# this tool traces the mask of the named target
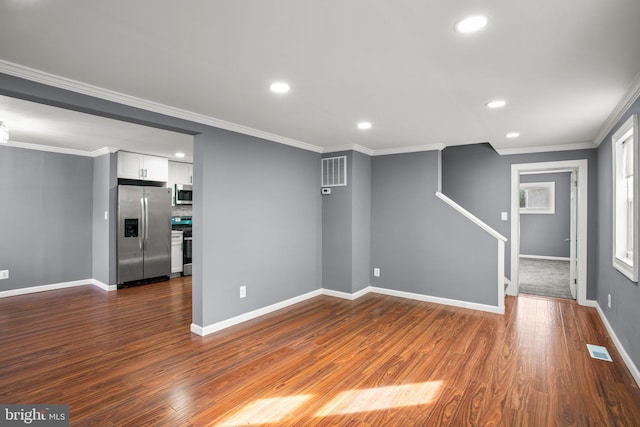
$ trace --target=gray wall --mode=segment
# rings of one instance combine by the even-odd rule
[[[347,156],[347,186],[341,186],[331,187],[332,194],[322,196],[322,284],[324,288],[348,293],[352,293],[352,286],[354,271],[352,256],[353,248],[353,209],[354,186],[353,161],[354,151],[325,154],[321,157],[327,158],[332,157]]]
[[[570,184],[570,172],[558,173],[523,175],[519,178],[521,183],[540,182],[555,182],[555,214],[520,214],[520,254],[525,255],[563,257],[570,258],[570,242],[564,240],[570,237]]]
[[[508,239],[505,250],[505,275],[510,278],[510,221],[500,221],[500,212],[505,211],[510,213],[510,196],[511,164],[542,162],[584,159],[588,160],[588,210],[587,299],[595,299],[597,290],[595,268],[598,250],[596,239],[598,204],[597,186],[599,173],[598,174],[597,149],[499,156],[488,143],[472,145],[447,147],[442,153],[443,193],[464,207]]]
[[[351,294],[368,287],[370,283],[371,207],[371,157],[355,151],[347,151],[324,154],[322,158],[347,156],[347,186],[331,187],[332,194],[322,196],[322,287]]]
[[[353,151],[352,158],[350,182],[352,189],[352,270],[351,293],[356,292],[369,286],[372,273],[370,262],[371,256],[371,183],[372,176],[371,159],[368,155]]]
[[[116,285],[117,281],[116,244],[117,208],[117,154],[106,154],[93,159],[93,224],[92,243],[93,253],[93,278],[107,285]],[[108,220],[104,218],[105,211],[108,212]]]
[[[381,277],[371,277],[372,285],[395,290],[496,306],[498,305],[497,272],[497,240],[433,195],[438,189],[439,152],[425,152],[372,157],[372,199],[371,268],[381,268]]]
[[[0,221],[2,232],[0,243],[0,270],[9,269],[9,279],[0,281],[0,291],[87,279],[92,278],[92,242],[93,158],[0,146]]]
[[[627,352],[637,367],[640,367],[640,304],[640,288],[638,284],[628,280],[625,276],[612,266],[612,231],[613,227],[612,212],[612,154],[611,137],[630,115],[634,113],[640,114],[640,99],[634,103],[601,144],[598,150],[598,174],[599,178],[598,189],[599,196],[597,245],[598,249],[597,268],[597,300],[604,313]],[[612,307],[608,309],[607,300],[608,293],[612,299]]]
[[[227,131],[212,131],[195,139],[196,152],[194,166],[197,189],[194,204],[194,240],[198,237],[198,266],[194,265],[194,280],[198,274],[202,280],[203,324],[208,325],[321,288],[321,230],[320,155],[315,153]],[[239,299],[239,288],[247,285],[247,298]]]

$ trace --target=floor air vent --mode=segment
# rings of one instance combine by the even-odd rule
[[[607,349],[605,347],[589,344],[587,344],[587,346],[589,353],[592,358],[612,362],[612,360],[609,354]]]

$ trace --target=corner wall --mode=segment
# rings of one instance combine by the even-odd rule
[[[381,277],[372,277],[372,286],[398,291],[498,307],[498,273],[497,244],[495,239],[435,196],[439,183],[440,153],[435,151],[372,157],[372,203],[371,268],[381,268]]]
[[[106,285],[117,285],[117,254],[116,249],[117,205],[117,173],[116,154],[106,154],[93,159],[94,168],[93,175],[93,230],[92,237],[93,257],[92,278]],[[105,211],[108,215],[105,220]]]
[[[202,291],[194,289],[194,321],[198,326],[207,326],[299,296],[321,288],[321,231],[320,154],[218,129],[211,129],[195,138],[194,174],[195,182],[193,217],[194,227],[194,268],[193,285],[202,287]],[[198,312],[195,307],[197,303],[202,304],[201,323],[196,323]],[[246,286],[247,298],[239,298],[239,286]]]
[[[354,151],[325,154],[323,158],[347,156],[347,186],[331,187],[332,193],[322,197],[322,288],[352,294],[368,287],[370,283],[371,207],[371,156]]]

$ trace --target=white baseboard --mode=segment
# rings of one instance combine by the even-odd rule
[[[0,291],[0,298],[22,295],[41,292],[68,288],[73,287],[91,285],[97,286],[97,287],[106,291],[113,291],[117,289],[117,285],[107,285],[93,278],[80,280],[57,283],[9,290],[5,291]]]
[[[40,292],[54,290],[87,285],[91,285],[93,279],[84,279],[86,280],[81,280],[57,283],[31,287],[14,289],[0,292],[0,298],[21,295]]]
[[[450,299],[426,295],[375,287],[371,287],[370,291],[375,293],[404,298],[427,302],[430,302],[439,304],[464,308],[500,314],[504,314],[505,310],[504,307],[501,307]]]
[[[566,261],[570,261],[570,257],[561,257],[549,256],[529,255],[524,255],[522,254],[518,256],[521,258],[534,259],[547,260]]]
[[[322,290],[322,294],[325,295],[345,299],[350,300],[354,300],[370,292],[371,286],[368,286],[352,294],[340,291],[333,290],[324,288]]]
[[[323,294],[323,289],[318,289],[305,294],[258,309],[212,324],[203,327],[192,323],[190,328],[192,332],[198,335],[204,336],[255,318],[306,300]]]
[[[640,371],[626,351],[620,340],[618,338],[616,334],[597,301],[587,301],[589,304],[595,307],[616,348],[621,356],[627,367],[631,373],[636,382],[639,387],[640,385]],[[594,303],[594,305],[590,304]]]
[[[192,323],[190,327],[191,332],[201,336],[207,335],[278,310],[319,295],[324,295],[349,300],[354,300],[370,292],[375,293],[403,298],[435,303],[445,305],[470,309],[500,314],[504,314],[505,310],[501,307],[430,296],[400,291],[391,290],[383,288],[369,286],[352,294],[344,292],[327,289],[321,289],[296,297],[259,309],[219,322],[203,327]]]
[[[103,290],[108,291],[116,291],[117,289],[117,285],[108,285],[102,282],[95,279],[91,279],[91,284],[98,287]]]

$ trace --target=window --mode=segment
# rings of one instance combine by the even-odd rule
[[[555,182],[537,182],[533,183],[520,183],[520,214],[555,214]]]
[[[613,266],[631,280],[638,282],[638,234],[637,230],[638,216],[638,166],[637,162],[638,154],[638,116],[633,114],[614,134],[612,138],[613,184]]]

